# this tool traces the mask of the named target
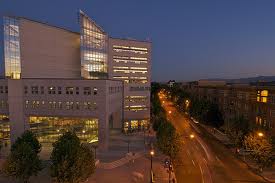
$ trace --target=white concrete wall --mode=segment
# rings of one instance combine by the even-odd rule
[[[11,136],[13,141],[26,130],[29,129],[29,125],[28,121],[30,116],[47,116],[70,117],[87,117],[99,119],[99,149],[106,150],[108,149],[109,137],[109,116],[113,114],[115,127],[122,127],[122,90],[115,93],[110,94],[108,89],[110,86],[120,88],[122,88],[122,82],[118,81],[102,80],[83,80],[61,79],[22,79],[18,80],[8,80],[9,91],[8,95],[9,107],[9,113],[11,124]],[[79,87],[79,94],[76,94],[75,89],[73,94],[66,94],[66,87]],[[62,109],[56,108],[50,108],[49,102],[54,102],[62,102]],[[90,109],[84,109],[84,102],[96,103],[96,108]],[[92,91],[91,95],[83,95],[83,87],[91,87]],[[48,94],[48,87],[56,87],[56,94]],[[74,105],[73,109],[66,109],[66,102],[73,102]],[[38,93],[32,93],[32,87],[37,86],[39,87]],[[39,101],[39,106],[31,107],[32,101]],[[93,95],[93,88],[97,88],[97,94]],[[80,108],[76,110],[76,102],[79,102]],[[61,87],[62,94],[58,94],[58,87]],[[41,93],[41,87],[44,87],[44,93]],[[26,101],[29,101],[29,103],[26,108]],[[25,87],[27,87],[27,93],[25,93]]]
[[[21,76],[23,78],[80,78],[80,37],[79,33],[74,33],[63,29],[37,22],[24,19],[20,19],[20,40],[21,62],[22,73]]]

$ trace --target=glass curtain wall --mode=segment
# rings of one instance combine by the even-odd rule
[[[108,76],[107,71],[107,43],[108,37],[106,33],[92,20],[86,15],[81,11],[80,11],[81,41],[81,75],[83,78],[90,79],[107,79]]]
[[[4,17],[3,22],[4,20],[4,45],[5,65],[5,76],[12,79],[20,79],[21,71],[20,49],[20,45],[19,28],[19,20],[15,18],[9,17]]]
[[[35,133],[37,136],[38,140],[42,143],[52,143],[56,141],[62,134],[68,131],[74,131],[79,138],[80,138],[81,142],[88,143],[98,142],[98,119],[92,118],[77,118],[55,117],[44,117],[40,116],[40,117],[31,116],[29,120],[30,127],[31,131]]]

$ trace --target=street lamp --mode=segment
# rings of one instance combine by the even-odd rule
[[[153,173],[152,167],[153,169],[152,164],[153,157],[155,153],[153,149],[152,148],[150,152],[151,162],[151,172],[150,170],[151,183],[153,182],[152,171]]]
[[[173,112],[169,111],[167,112],[170,114]]]
[[[191,134],[190,137],[192,139],[195,137],[194,134]]]
[[[262,132],[258,132],[258,136],[261,137],[265,136],[264,135]]]

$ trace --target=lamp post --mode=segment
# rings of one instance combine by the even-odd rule
[[[151,160],[151,164],[150,177],[150,182],[152,183],[153,181],[153,175],[152,177],[153,173],[152,175],[153,171],[152,169],[153,167],[153,162],[152,162],[154,154],[155,153],[153,149],[152,148],[150,152]]]
[[[96,154],[97,145],[94,145],[92,146],[94,150],[94,154],[95,158],[96,159],[97,152]]]

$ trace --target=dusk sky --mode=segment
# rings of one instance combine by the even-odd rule
[[[99,24],[111,37],[132,38],[144,40],[150,39],[153,44],[153,57],[152,69],[153,81],[166,81],[170,79],[181,80],[193,80],[209,78],[228,78],[251,77],[262,75],[275,75],[275,0],[159,0],[54,0],[0,0],[0,16],[9,15],[22,16],[54,25],[67,28],[74,31],[79,31],[79,26],[77,23],[77,13],[80,8]],[[0,58],[3,59],[3,26],[1,26],[1,53]]]

